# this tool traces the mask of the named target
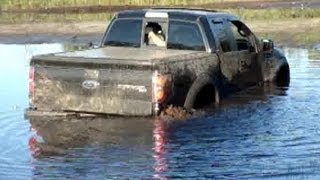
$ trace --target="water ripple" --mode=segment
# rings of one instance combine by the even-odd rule
[[[283,48],[291,66],[291,85],[288,89],[284,89],[268,86],[261,88],[251,88],[223,100],[221,106],[205,111],[205,115],[181,122],[166,123],[157,118],[130,118],[120,117],[72,119],[63,119],[38,118],[24,119],[23,110],[27,104],[26,84],[27,64],[25,47],[18,51],[17,58],[6,72],[20,68],[19,75],[13,77],[19,82],[13,93],[5,88],[1,88],[0,119],[0,179],[154,179],[293,179],[318,179],[320,174],[320,115],[319,111],[320,107],[320,81],[320,61],[308,60],[308,50],[301,49]],[[31,48],[33,53],[49,51],[51,45],[40,45]],[[61,49],[56,43],[54,47]]]

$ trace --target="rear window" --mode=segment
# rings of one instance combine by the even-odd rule
[[[200,30],[197,24],[196,23],[186,22],[174,21],[170,21],[169,24],[168,40],[167,45],[168,49],[177,49],[192,50],[205,51],[205,48]]]
[[[136,47],[140,47],[141,42],[141,34],[142,20],[134,19],[119,19],[114,22],[109,31],[105,40],[104,45],[109,46],[119,46]]]

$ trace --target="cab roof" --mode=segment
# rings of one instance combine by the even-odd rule
[[[147,9],[129,10],[127,10],[121,11],[117,13],[117,17],[120,18],[144,18],[148,12],[157,13],[161,13],[168,14],[168,18],[179,19],[195,20],[199,18],[200,17],[204,17],[208,18],[212,17],[219,18],[217,17],[223,18],[227,18],[232,20],[236,20],[239,19],[235,16],[225,12],[222,12],[214,10],[202,9],[182,8],[151,8]]]

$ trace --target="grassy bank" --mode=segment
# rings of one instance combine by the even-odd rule
[[[243,21],[261,38],[273,39],[278,44],[292,44],[299,46],[311,45],[320,43],[320,17],[318,18],[305,18],[275,19],[267,20],[247,19]],[[95,33],[90,24],[95,24],[99,26],[95,29],[102,29],[99,31],[104,31],[106,22],[111,16],[111,14],[84,14],[78,15],[74,14],[68,15],[62,14],[60,15],[48,16],[41,14],[32,15],[28,14],[21,14],[15,15],[9,14],[5,15],[3,14],[1,19],[0,28],[1,29],[10,34],[9,27],[14,26],[18,26],[14,29],[21,29],[22,34],[26,31],[25,28],[19,28],[19,25],[29,25],[28,31],[36,33],[44,33],[47,31],[38,31],[37,29],[43,26],[50,27],[46,24],[58,24],[59,26],[64,26],[64,29],[60,30],[61,28],[55,30],[54,26],[50,33],[60,33],[66,31],[70,31],[70,28],[78,27],[75,24],[84,23],[89,24],[84,27],[89,28],[90,32]],[[86,31],[88,31],[79,27],[76,31],[80,33]]]
[[[241,19],[245,21],[261,21],[259,20],[268,21],[288,21],[292,20],[297,19],[297,21],[302,21],[311,19],[320,18],[320,9],[262,9],[258,10],[248,9],[222,9],[221,11],[229,12],[229,13],[237,15]],[[113,13],[104,12],[106,13],[92,13],[70,14],[56,14],[34,13],[2,13],[0,16],[0,24],[8,24],[21,23],[38,22],[36,23],[45,22],[68,22],[73,21],[77,22],[84,21],[105,21],[109,19],[113,16]]]
[[[304,32],[306,33],[298,32],[292,32],[288,29],[284,30],[280,28],[281,32],[274,32],[269,30],[271,29],[266,29],[262,31],[256,31],[253,27],[252,29],[255,33],[261,39],[271,39],[279,45],[285,45],[307,47],[311,47],[315,45],[316,44],[320,44],[320,38],[319,33],[320,35],[319,25],[318,29],[311,30],[310,32]],[[251,22],[250,25],[255,25],[255,22]]]
[[[259,10],[237,9],[230,9],[225,11],[238,15],[240,19],[244,20],[259,37],[274,39],[276,42],[284,44],[294,44],[298,46],[306,46],[320,43],[320,9],[263,9]]]
[[[252,1],[261,2],[266,0],[196,0],[198,1],[190,0],[0,0],[2,10],[3,9],[14,9],[18,8],[18,9],[41,8],[59,7],[70,6],[81,6],[85,5],[88,6],[103,5],[101,6],[108,5],[139,5],[143,6],[154,5],[166,5],[170,6],[179,5],[193,5],[214,3],[233,2],[247,2]],[[278,0],[267,0],[270,1],[280,1]]]
[[[221,11],[224,11],[229,12],[238,16],[242,19],[247,20],[273,20],[286,19],[307,18],[315,18],[320,17],[320,9],[312,9],[308,8],[304,9],[283,8],[281,9],[226,9]]]
[[[281,42],[287,44],[307,45],[320,43],[320,18],[288,18],[288,19],[256,20],[246,20],[247,23],[253,31],[261,37],[269,38],[274,39],[278,42]]]
[[[258,9],[260,10],[252,9],[223,9],[220,11],[226,11],[236,15],[246,22],[255,33],[261,37],[274,39],[276,42],[280,42],[286,44],[305,45],[316,44],[320,42],[320,9],[311,9],[307,8],[303,9],[296,9],[290,8],[288,9]],[[60,23],[69,24],[81,22],[101,22],[101,26],[104,26],[105,22],[112,17],[113,13],[109,13],[92,13],[88,14],[84,13],[76,14],[53,14],[31,13],[23,14],[25,13],[4,13],[0,14],[0,26],[5,26],[6,24],[10,24],[14,25],[17,24],[40,23]],[[32,0],[28,1],[22,0],[3,0],[4,2],[19,3],[29,2],[30,6],[34,2],[48,3],[52,1],[40,1]],[[71,2],[78,3],[85,0],[75,0]],[[62,2],[68,2],[70,1],[62,1],[56,0],[55,3]],[[231,0],[212,0],[215,1],[233,1]],[[96,3],[99,1],[97,0],[91,2]],[[203,0],[204,3],[210,0]],[[88,4],[92,0],[87,0]],[[172,2],[181,2],[179,1],[169,1]],[[140,1],[144,3],[148,1]],[[106,2],[101,0],[100,2]],[[117,2],[121,3],[122,1]]]

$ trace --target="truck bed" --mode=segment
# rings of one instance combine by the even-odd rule
[[[101,64],[127,64],[138,65],[136,64],[145,65],[152,65],[152,62],[155,61],[163,60],[177,56],[182,56],[190,54],[197,52],[198,51],[174,50],[145,49],[135,48],[109,47],[103,47],[105,48],[90,49],[81,51],[67,52],[53,54],[43,55],[33,57],[31,61],[31,65],[36,64],[40,64],[42,65],[47,63],[52,64],[50,63],[57,64],[62,64],[69,65],[66,63],[72,62],[73,64],[77,63],[84,64],[92,64],[96,63]],[[90,61],[87,60],[90,59]]]
[[[70,52],[60,53],[55,54],[55,56],[60,57],[75,57],[99,59],[100,58],[116,59],[127,60],[133,60],[146,61],[166,58],[179,55],[189,54],[197,51],[175,50],[171,50],[163,49],[165,50],[157,49],[152,49],[148,48],[148,49],[120,47],[113,47],[109,46],[109,47],[100,48],[96,49],[92,49],[81,51]]]
[[[145,116],[153,114],[152,91],[152,77],[154,73],[154,67],[157,62],[175,59],[182,56],[186,57],[190,54],[197,53],[194,51],[166,50],[150,50],[138,48],[108,47],[79,51],[36,56],[32,58],[31,65],[34,69],[34,82],[35,86],[32,98],[32,109],[47,111],[69,111],[91,113],[118,114],[119,115],[134,115]]]

